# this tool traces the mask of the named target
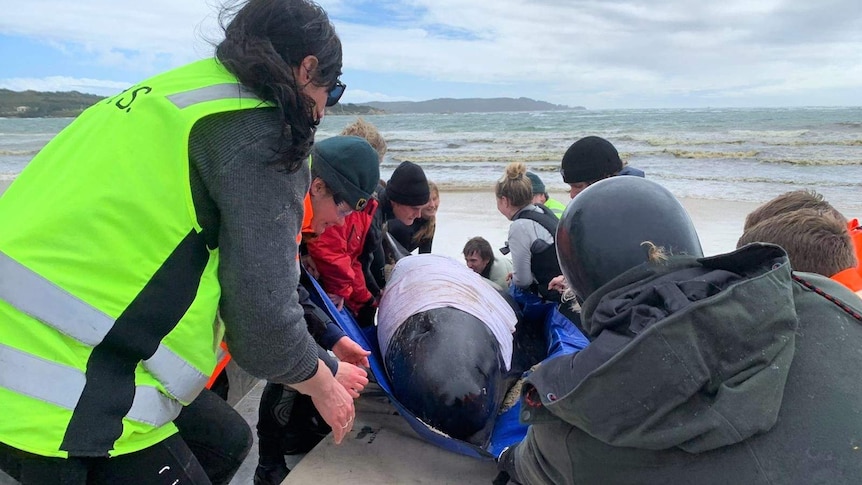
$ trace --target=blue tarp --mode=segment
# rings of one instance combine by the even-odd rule
[[[421,421],[394,397],[383,363],[376,334],[376,327],[360,328],[353,317],[347,309],[339,311],[314,279],[309,277],[316,291],[310,291],[312,300],[329,314],[348,336],[371,353],[369,357],[370,369],[379,386],[386,394],[399,413],[422,439],[447,450],[480,459],[493,459],[501,453],[504,448],[519,443],[525,436],[528,428],[519,422],[520,406],[519,402],[498,416],[487,447],[483,448],[461,440],[453,438],[433,430]],[[545,320],[550,352],[549,358],[564,353],[571,353],[581,349],[586,345],[587,341],[574,325],[564,317],[550,304],[544,303],[547,316]],[[536,307],[533,311],[543,311]]]

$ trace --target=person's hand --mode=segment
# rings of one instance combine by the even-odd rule
[[[557,291],[561,293],[565,292],[568,288],[568,283],[564,275],[559,275],[551,280],[548,285],[548,289],[553,291]]]
[[[345,362],[358,366],[366,367],[366,368],[370,367],[368,359],[370,352],[364,349],[358,344],[348,337],[344,336],[337,341],[332,347],[332,351],[339,360]]]
[[[344,302],[344,298],[341,296],[333,294],[327,293],[327,295],[335,306],[339,312],[343,309]]]
[[[323,419],[332,429],[333,437],[336,444],[340,444],[345,436],[352,430],[355,416],[355,408],[350,394],[345,388],[332,374],[330,370],[323,361],[318,360],[318,370],[311,378],[305,381],[290,385],[296,390],[311,397],[313,403]]]
[[[319,279],[319,272],[313,259],[310,255],[306,254],[307,255],[302,255],[300,259],[302,264],[310,275],[316,279]]]
[[[368,383],[367,374],[365,370],[352,364],[345,362],[339,362],[337,372],[335,378],[354,399],[359,397],[360,393]]]

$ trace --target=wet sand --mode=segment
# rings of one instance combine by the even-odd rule
[[[438,224],[432,252],[463,260],[461,252],[466,241],[474,236],[481,236],[488,240],[494,248],[502,247],[507,238],[508,229],[510,222],[498,212],[494,195],[491,191],[486,192],[464,191],[443,191],[440,197],[441,203],[438,215]],[[699,199],[680,199],[691,217],[700,237],[702,246],[706,255],[712,255],[735,250],[736,242],[741,235],[745,216],[760,204],[751,202]],[[567,193],[550,193],[551,197],[565,204],[570,200]]]

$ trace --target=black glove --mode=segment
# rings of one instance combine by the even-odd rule
[[[510,477],[508,473],[504,471],[500,471],[493,481],[491,485],[506,485],[510,482]]]
[[[377,307],[376,299],[372,297],[359,308],[356,314],[356,318],[358,325],[362,328],[374,326]]]
[[[520,483],[517,477],[515,469],[515,462],[514,447],[506,447],[497,459],[497,468],[499,472],[492,483],[495,485],[504,485],[509,483],[518,484]]]

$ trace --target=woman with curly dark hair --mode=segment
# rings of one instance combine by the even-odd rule
[[[307,330],[297,292],[299,274],[297,243],[310,176],[307,159],[325,107],[336,103],[343,92],[341,43],[324,10],[308,0],[251,0],[221,14],[226,37],[217,47],[215,56],[157,75],[89,108],[49,143],[0,198],[0,223],[16,230],[0,232],[0,263],[4,280],[16,285],[0,285],[0,381],[4,410],[0,419],[0,467],[22,483],[157,483],[228,483],[251,445],[251,432],[240,416],[210,391],[200,392],[215,365],[216,351],[223,335],[237,364],[255,376],[286,384],[309,396],[340,442],[353,425],[354,409],[350,393],[337,381]],[[329,212],[352,210],[333,192],[320,197]],[[197,452],[211,443],[195,443],[208,438],[220,447],[205,455]]]

